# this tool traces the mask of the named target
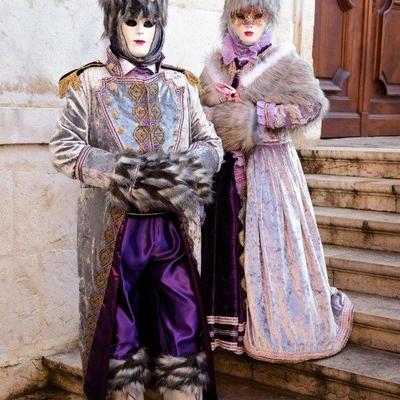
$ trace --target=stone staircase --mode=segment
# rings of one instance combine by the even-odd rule
[[[380,148],[378,138],[372,146],[363,149],[353,140],[352,147],[323,145],[299,151],[315,209],[317,221],[324,245],[329,276],[332,285],[344,290],[350,297],[355,307],[354,326],[349,345],[339,354],[328,359],[294,364],[268,364],[222,352],[216,353],[216,368],[221,373],[319,399],[330,400],[400,400],[400,140],[395,147]]]
[[[218,385],[220,400],[313,400],[310,396],[292,393],[255,382],[250,381],[244,376],[239,376],[218,373]],[[67,400],[79,400],[83,399],[81,387],[82,383],[82,373],[79,355],[77,351],[66,354],[62,354],[50,357],[44,359],[45,366],[50,370],[50,384],[60,389],[65,393],[75,396]],[[146,400],[162,400],[155,390],[150,390],[146,392]],[[31,400],[31,398],[23,397],[17,400]],[[43,400],[53,400],[51,397]],[[37,400],[42,400],[39,396]]]
[[[216,352],[215,358],[221,400],[297,400],[313,399],[336,400],[400,400],[400,141],[397,149],[373,147],[364,148],[321,146],[299,151],[315,208],[317,221],[324,244],[327,264],[331,284],[345,291],[350,297],[355,307],[354,326],[349,345],[339,354],[328,359],[294,364],[274,364],[259,362],[244,356],[237,356],[221,351]],[[47,357],[44,362],[50,372],[50,381],[52,385],[69,393],[81,394],[82,375],[78,353]],[[159,399],[155,392],[148,392],[148,399]]]

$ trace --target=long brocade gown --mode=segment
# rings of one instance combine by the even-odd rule
[[[321,105],[326,101],[311,71],[294,53],[286,52],[278,47],[272,47],[259,56],[258,64],[241,75],[243,86],[239,83],[238,89],[242,96],[254,99],[263,90],[259,83],[264,81],[267,93],[264,97],[278,99],[270,102],[258,99],[256,103],[247,102],[243,107],[256,107],[258,115],[258,124],[265,124],[257,145],[244,164],[242,157],[226,156],[226,163],[217,179],[215,204],[207,217],[204,233],[205,249],[213,248],[211,253],[203,254],[203,278],[209,326],[213,348],[220,347],[238,354],[245,352],[253,358],[271,362],[296,362],[327,357],[338,353],[346,344],[351,333],[353,308],[348,296],[329,285],[323,249],[311,201],[302,167],[292,140],[292,134],[300,127],[321,118]],[[213,84],[220,82],[232,85],[229,67],[224,65],[218,53],[214,53],[202,74],[203,85],[207,89],[202,103],[211,109],[212,120],[217,127],[226,123],[230,105],[218,103]],[[244,228],[244,259],[240,262],[240,241],[237,237]],[[228,116],[239,125],[247,122],[237,112]],[[289,70],[291,75],[271,85],[269,79],[273,79]],[[309,103],[293,103],[296,96],[300,99],[309,98]],[[238,176],[245,177],[244,195],[241,188],[243,181]],[[241,198],[241,213],[237,205],[237,198]]]

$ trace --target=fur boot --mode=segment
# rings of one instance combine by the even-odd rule
[[[129,148],[120,156],[113,176],[109,199],[112,205],[133,212],[169,211],[176,212],[197,207],[198,204],[205,204],[211,201],[212,176],[204,169],[199,161],[188,152],[178,153],[168,155],[161,153],[155,153],[140,155]]]
[[[202,392],[199,397],[193,394],[188,394],[182,391],[170,390],[169,389],[164,392],[163,396],[163,400],[202,400],[203,398]]]
[[[156,361],[156,366],[154,374],[157,381],[157,385],[165,400],[198,400],[202,399],[202,394],[208,383],[208,377],[206,357],[205,353],[199,353],[184,357],[162,356]],[[178,397],[173,397],[174,394]]]
[[[149,369],[149,361],[147,353],[145,349],[141,349],[134,355],[126,360],[110,360],[109,369],[108,389],[109,393],[108,400],[143,400],[144,396],[145,386],[148,382],[151,376],[151,373]]]

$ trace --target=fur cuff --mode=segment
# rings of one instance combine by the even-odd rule
[[[224,150],[227,151],[236,151],[240,150],[247,153],[252,151],[258,141],[258,131],[256,107],[252,102],[246,101],[238,103],[226,102],[212,108],[212,121],[218,134],[222,141]]]
[[[151,375],[149,368],[149,359],[145,349],[141,349],[127,360],[121,360],[111,359],[109,365],[108,390],[109,392],[116,391],[121,391],[125,392],[134,391],[144,391],[145,386],[150,379]]]
[[[181,391],[187,394],[192,395],[199,396],[206,387],[209,381],[207,364],[205,352],[182,357],[176,357],[164,355],[159,358],[156,362],[156,367],[154,373],[157,380],[157,385],[161,393],[164,393],[167,389]]]
[[[112,180],[109,200],[111,204],[127,211],[145,212],[152,211],[169,211],[178,212],[188,208],[192,208],[199,204],[205,204],[211,201],[212,176],[190,152],[184,152],[171,154],[155,153],[140,155],[128,148],[119,158]]]

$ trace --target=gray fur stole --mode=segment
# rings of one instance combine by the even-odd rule
[[[311,66],[297,55],[292,46],[283,45],[269,48],[264,54],[259,57],[259,63],[249,69],[244,69],[240,78],[240,84],[238,91],[243,103],[221,102],[221,98],[214,86],[215,83],[220,82],[231,84],[232,78],[229,74],[228,67],[224,65],[219,51],[214,52],[210,57],[206,66],[201,76],[202,84],[206,92],[202,97],[202,103],[206,108],[206,113],[214,124],[218,134],[222,139],[225,151],[240,150],[249,151],[260,142],[260,127],[257,122],[256,107],[257,101],[263,100],[270,103],[281,104],[295,104],[300,105],[315,102],[321,103],[321,113],[312,123],[319,122],[329,108],[329,103],[319,85],[319,81],[315,78]],[[295,133],[300,130],[304,131],[305,125],[291,130],[290,133]]]

